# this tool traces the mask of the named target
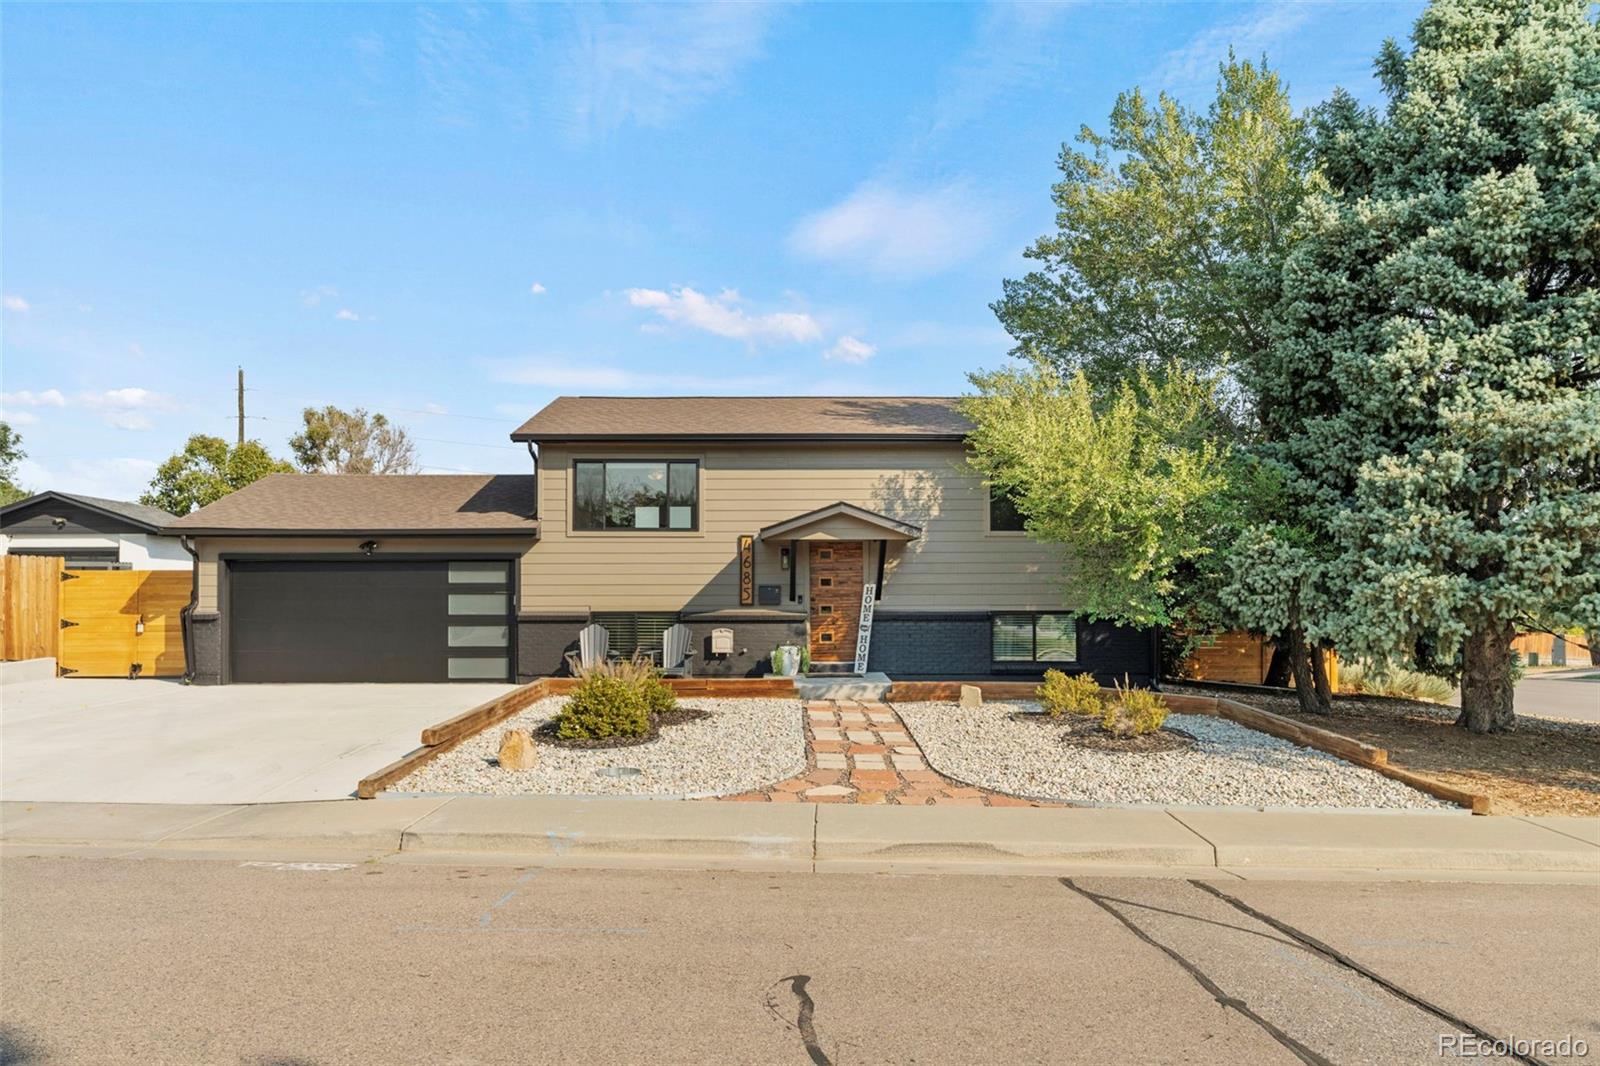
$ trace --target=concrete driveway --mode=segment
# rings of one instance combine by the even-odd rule
[[[0,797],[6,800],[141,803],[244,803],[333,799],[351,796],[359,779],[419,746],[419,730],[514,688],[503,684],[444,685],[400,684],[185,686],[172,681],[64,678],[0,686]]]

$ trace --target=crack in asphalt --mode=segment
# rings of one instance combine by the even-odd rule
[[[816,1066],[834,1066],[832,1060],[823,1049],[814,1024],[815,1003],[808,991],[811,975],[797,974],[781,978],[769,988],[765,1005],[774,1017],[798,1031],[811,1062]],[[785,982],[798,1002],[796,1021],[791,1022],[780,1012],[774,991]]]
[[[1242,913],[1288,936],[1300,946],[1341,967],[1361,975],[1407,1003],[1455,1027],[1458,1032],[1468,1032],[1494,1046],[1504,1047],[1506,1056],[1529,1066],[1547,1066],[1541,1059],[1516,1051],[1508,1041],[1447,1011],[1428,1000],[1384,977],[1322,941],[1280,920],[1205,882],[1191,879],[1190,884],[1226,903]]]
[[[1258,1013],[1243,1000],[1230,996],[1202,970],[1176,950],[1156,940],[1114,907],[1110,897],[1104,897],[1075,883],[1072,878],[1059,878],[1061,884],[1088,900],[1112,916],[1141,941],[1163,952],[1196,981],[1220,1006],[1233,1009],[1251,1021],[1308,1066],[1334,1066],[1332,1061],[1305,1045]]]

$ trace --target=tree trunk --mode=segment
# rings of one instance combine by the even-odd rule
[[[1585,633],[1591,665],[1600,667],[1600,629],[1595,630],[1589,630]]]
[[[1509,731],[1514,725],[1511,641],[1514,637],[1514,627],[1504,623],[1493,623],[1481,626],[1471,633],[1465,645],[1461,691],[1461,711],[1455,724],[1478,734]]]
[[[1320,701],[1308,646],[1301,629],[1294,625],[1284,635],[1296,692],[1302,711],[1309,714],[1329,714],[1332,708]]]
[[[1314,686],[1320,713],[1332,714],[1332,692],[1327,670],[1326,659],[1328,652],[1327,646],[1320,644],[1309,648],[1309,656]]]

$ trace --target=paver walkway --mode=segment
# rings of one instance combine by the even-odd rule
[[[987,806],[1054,806],[962,785],[932,769],[911,734],[891,705],[879,702],[813,701],[806,703],[807,772],[762,790],[722,797],[732,801]]]

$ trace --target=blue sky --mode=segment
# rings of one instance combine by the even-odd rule
[[[404,5],[42,5],[4,4],[0,182],[3,414],[25,437],[24,485],[132,498],[191,432],[233,436],[234,367],[247,372],[247,432],[283,455],[303,405],[333,403],[385,412],[412,432],[428,472],[526,470],[527,455],[505,435],[557,393],[959,393],[967,370],[1003,362],[1008,342],[988,309],[1032,238],[1050,229],[1058,147],[1086,123],[1100,128],[1117,93],[1136,84],[1203,106],[1226,48],[1270,56],[1304,107],[1340,85],[1375,101],[1370,62],[1384,36],[1405,37],[1420,3],[941,5],[408,6]]]

